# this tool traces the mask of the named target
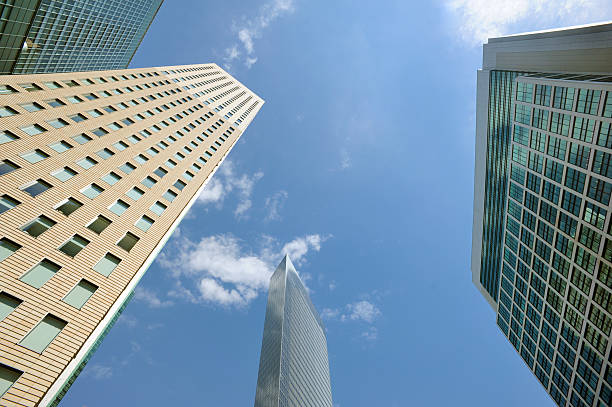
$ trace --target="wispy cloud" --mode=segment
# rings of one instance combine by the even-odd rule
[[[214,205],[219,209],[222,207],[225,200],[230,194],[236,194],[239,201],[234,211],[235,217],[239,219],[247,218],[247,212],[252,206],[251,196],[256,183],[264,176],[263,172],[259,171],[252,174],[238,174],[232,161],[226,160],[198,197],[198,202],[205,205]]]
[[[460,38],[470,45],[479,46],[489,38],[518,32],[539,30],[557,26],[585,24],[601,20],[602,16],[610,15],[612,11],[612,5],[609,0],[444,0],[447,8],[457,20]]]
[[[84,373],[84,376],[89,376],[96,380],[103,380],[111,378],[113,374],[113,369],[111,366],[107,366],[99,364],[94,364],[92,365],[88,365]]]
[[[151,308],[163,308],[168,307],[173,305],[173,302],[169,300],[162,300],[155,291],[146,288],[141,286],[138,286],[135,291],[134,298],[137,301],[143,302]]]
[[[362,321],[367,323],[371,323],[382,314],[379,308],[371,302],[366,300],[362,300],[347,304],[343,309],[325,308],[321,314],[322,318],[327,319],[337,319],[343,322],[350,321]]]
[[[350,155],[349,154],[347,150],[343,148],[340,152],[341,156],[340,169],[343,170],[350,168],[352,164]]]
[[[231,70],[234,63],[242,57],[244,64],[249,70],[256,63],[258,59],[255,54],[255,41],[261,38],[265,29],[274,21],[283,16],[292,13],[295,9],[295,0],[271,0],[262,5],[254,17],[244,17],[238,22],[233,22],[233,30],[236,36],[235,43],[225,49],[223,58],[224,66],[227,70]]]
[[[263,236],[258,243],[259,247],[256,251],[245,247],[242,241],[229,234],[206,236],[196,243],[183,238],[177,239],[170,249],[163,252],[160,258],[161,265],[170,271],[175,280],[175,287],[167,294],[176,299],[180,298],[195,303],[207,303],[230,307],[242,307],[247,305],[267,288],[269,279],[277,264],[286,252],[297,265],[303,264],[309,252],[319,252],[322,243],[328,238],[318,234],[302,236],[284,244],[269,236]]]
[[[275,193],[271,196],[265,199],[265,208],[267,212],[265,219],[266,221],[280,220],[281,218],[280,212],[283,208],[286,201],[288,197],[288,192],[282,190]]]

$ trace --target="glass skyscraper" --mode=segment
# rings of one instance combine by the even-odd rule
[[[121,69],[126,69],[129,63],[163,1],[159,0],[8,0],[0,3],[0,74],[26,74]]]
[[[472,271],[474,283],[495,311],[497,325],[558,406],[612,406],[612,335],[612,231],[611,227],[612,161],[612,23],[489,39],[484,46],[483,69],[478,72]]]
[[[325,330],[319,315],[314,307],[302,282],[288,256],[285,256],[272,276],[270,282],[255,402],[255,407],[332,407],[332,401],[328,357]]]

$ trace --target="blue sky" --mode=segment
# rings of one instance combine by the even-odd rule
[[[603,0],[466,0],[411,2],[403,0],[378,2],[281,0],[229,1],[166,0],[135,56],[130,67],[157,66],[217,62],[267,102],[141,283],[135,297],[63,401],[60,406],[244,406],[253,405],[266,303],[267,279],[286,251],[290,254],[327,326],[333,398],[336,406],[553,406],[552,401],[495,325],[495,315],[471,283],[469,261],[471,243],[476,69],[480,68],[482,39],[490,36],[612,19],[612,7]]]

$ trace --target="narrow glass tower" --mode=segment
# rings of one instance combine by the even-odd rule
[[[332,407],[332,401],[325,329],[319,315],[313,305],[304,286],[288,256],[285,256],[272,276],[270,282],[255,402],[255,407],[282,407],[295,406]]]

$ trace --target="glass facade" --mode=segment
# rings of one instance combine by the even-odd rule
[[[324,326],[289,258],[286,256],[271,278],[269,290],[255,402],[255,407],[307,407],[332,407],[332,402],[327,347]]]
[[[508,144],[506,175],[506,200],[499,244],[501,252],[498,265],[499,292],[497,324],[557,404],[561,406],[612,406],[612,367],[610,350],[612,323],[612,231],[610,225],[610,199],[612,192],[612,86],[607,78],[574,75],[533,74],[517,77],[510,93],[512,101],[508,133],[512,137]]]
[[[8,0],[0,3],[0,74],[21,74],[121,69],[127,67],[163,0],[72,0],[68,1],[48,0]]]

